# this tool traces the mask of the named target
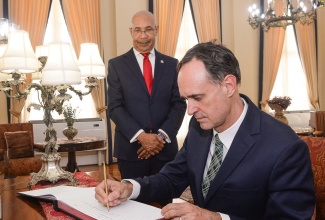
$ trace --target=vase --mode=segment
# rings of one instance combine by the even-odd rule
[[[287,124],[288,124],[288,121],[286,117],[285,118],[283,111],[286,109],[283,109],[280,105],[276,104],[268,103],[268,105],[269,105],[271,109],[275,111],[275,113],[274,117],[279,120]]]
[[[73,139],[78,133],[78,129],[74,128],[73,125],[74,124],[68,124],[68,127],[67,127],[63,129],[63,133],[67,138],[69,140],[73,140]]]

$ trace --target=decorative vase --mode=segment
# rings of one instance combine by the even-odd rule
[[[288,121],[286,117],[285,118],[283,111],[286,109],[283,109],[280,105],[276,104],[268,103],[268,105],[269,105],[271,109],[275,111],[275,113],[274,117],[279,120],[287,124],[288,124]]]
[[[73,139],[78,133],[78,129],[77,129],[73,127],[73,123],[68,123],[67,125],[69,126],[63,129],[63,133],[67,138],[69,140],[73,140]]]

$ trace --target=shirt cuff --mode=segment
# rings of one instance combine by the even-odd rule
[[[161,129],[160,129],[157,131],[161,133],[166,137],[165,140],[167,143],[171,143],[171,141],[169,137],[166,132],[165,132]]]
[[[219,212],[220,216],[221,214],[221,219],[224,220],[230,220],[230,216]]]
[[[140,134],[141,133],[145,131],[142,129],[141,129],[131,138],[130,143],[132,143],[138,140],[137,139],[137,138]]]
[[[131,179],[124,179],[120,182],[130,182],[133,186],[133,190],[129,198],[127,199],[135,199],[139,196],[141,188],[140,184],[136,181]]]

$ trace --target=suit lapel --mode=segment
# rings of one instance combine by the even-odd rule
[[[202,134],[201,132],[198,137],[193,138],[192,142],[193,141],[195,140],[195,144],[193,145],[195,148],[199,148],[200,149],[195,151],[195,160],[193,160],[193,162],[192,166],[196,168],[197,169],[194,169],[195,173],[194,176],[196,177],[195,180],[196,191],[198,196],[199,202],[198,204],[203,204],[204,202],[203,194],[202,193],[202,189],[203,175],[205,167],[208,154],[209,154],[211,142],[213,135],[213,134],[212,130],[201,130]]]
[[[152,96],[154,96],[154,94],[156,91],[158,87],[158,85],[163,74],[164,70],[165,62],[163,58],[163,55],[156,50],[155,51],[155,61],[154,78],[152,90]]]
[[[134,54],[133,49],[131,49],[125,54],[124,55],[125,60],[126,58],[126,62],[124,62],[130,70],[130,79],[135,78],[139,83],[143,89],[144,89],[148,96],[149,96],[149,94],[142,72],[137,60]]]
[[[236,134],[228,152],[215,178],[211,184],[210,188],[205,200],[205,203],[207,203],[211,197],[231,174],[235,168],[239,165],[246,155],[254,145],[256,141],[252,136],[252,135],[260,132],[260,128],[261,114],[260,110],[245,96],[242,96],[248,104],[248,109],[245,118]]]

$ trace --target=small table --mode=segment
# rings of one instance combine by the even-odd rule
[[[70,141],[64,138],[59,138],[56,143],[60,146],[58,150],[58,152],[68,152],[68,162],[66,166],[65,170],[71,172],[79,171],[79,169],[77,165],[76,156],[76,151],[80,151],[91,150],[97,149],[105,147],[105,140],[99,140],[95,138],[87,137],[83,137],[85,138],[75,138],[74,140]],[[44,152],[45,148],[44,149],[44,144],[34,144],[35,148],[34,147],[35,150],[40,152]]]

